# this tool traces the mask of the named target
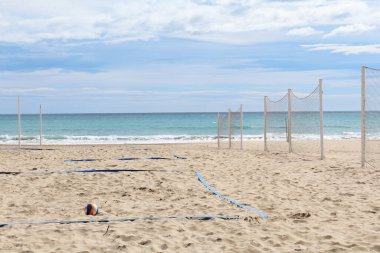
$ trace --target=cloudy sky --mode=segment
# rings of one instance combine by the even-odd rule
[[[325,110],[360,110],[360,68],[362,64],[380,68],[380,1],[372,0],[301,0],[278,1],[272,0],[84,0],[0,0],[0,113],[17,113],[17,95],[22,97],[23,111],[27,113],[37,112],[39,104],[43,104],[45,111],[51,113],[78,112],[129,112],[224,111],[229,107],[236,108],[242,103],[247,111],[261,111],[263,107],[263,95],[275,99],[285,94],[289,87],[300,94],[312,91],[320,78],[324,80]]]

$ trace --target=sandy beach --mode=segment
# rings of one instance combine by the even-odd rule
[[[197,215],[234,215],[246,217],[246,220],[191,220],[187,219],[79,224],[21,225],[0,227],[0,252],[224,252],[380,252],[380,170],[368,167],[360,169],[359,141],[328,141],[326,145],[326,158],[323,162],[316,157],[296,154],[262,152],[262,142],[247,142],[243,150],[216,150],[216,144],[56,146],[43,147],[55,150],[0,150],[0,172],[23,172],[19,174],[1,174],[0,208],[0,223],[29,221],[56,220],[99,219],[134,217]],[[210,193],[197,179],[195,171],[200,171],[205,181],[222,194],[242,204],[256,208],[269,216],[269,220],[227,202]],[[51,171],[74,170],[80,169],[149,169],[158,171],[107,173],[45,173]],[[91,218],[83,213],[85,205],[91,201],[100,206],[100,214]],[[63,162],[68,159],[100,159],[92,162]],[[121,157],[139,158],[138,160],[124,161],[114,160]],[[165,157],[169,160],[148,160],[147,157]],[[178,156],[188,159],[177,159],[171,155],[174,150]]]

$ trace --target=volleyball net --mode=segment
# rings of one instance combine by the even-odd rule
[[[323,119],[322,96],[322,80],[320,80],[316,88],[309,94],[294,93],[290,88],[287,94],[277,101],[273,101],[266,97],[264,99],[264,150],[272,152],[293,152],[299,154],[311,156],[317,156],[323,159]]]
[[[243,114],[242,105],[241,105],[238,110],[232,111],[231,112],[231,127],[230,125],[231,131],[231,148],[233,148],[242,149],[243,141]]]
[[[322,83],[320,82],[312,92],[308,94],[296,94],[291,91],[291,140],[292,138],[291,146],[292,152],[299,154],[311,156],[320,156],[323,160],[323,125],[323,112],[321,107],[322,99]]]
[[[217,134],[218,148],[229,148],[230,144],[230,137],[229,120],[230,122],[229,116],[229,112],[221,112],[223,113],[218,113],[217,128]]]
[[[380,167],[380,69],[377,69],[363,66],[362,69],[362,149],[362,167],[368,164],[374,167]]]
[[[228,113],[218,113],[218,127],[217,132],[218,148],[236,148],[243,149],[243,110],[241,105],[239,109],[235,111],[228,110]]]
[[[264,116],[265,121],[264,124],[264,143],[266,151],[281,152],[288,152],[289,148],[288,139],[288,94],[286,94],[278,100],[271,100],[267,97],[265,97],[264,105],[265,109]]]

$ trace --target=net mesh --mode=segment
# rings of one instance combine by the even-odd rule
[[[229,112],[225,113],[219,113],[218,128],[219,126],[219,148],[242,148],[242,137],[241,133],[242,127],[242,105],[237,111],[233,111],[229,110]]]
[[[365,71],[365,101],[366,105],[365,118],[365,130],[366,134],[365,139],[365,159],[367,163],[378,168],[380,165],[380,69],[366,68]]]
[[[266,114],[267,122],[267,147],[268,151],[275,152],[288,152],[289,148],[287,140],[288,108],[288,96],[287,94],[280,99],[276,101],[274,101],[267,99],[267,110]]]
[[[220,148],[229,148],[229,120],[228,113],[219,113],[219,142]]]
[[[321,148],[320,143],[320,90],[318,85],[310,94],[306,95],[298,94],[298,95],[291,92],[291,128],[292,148],[292,152],[300,154],[305,155],[320,157]]]
[[[238,110],[231,112],[231,138],[232,136],[231,143],[231,147],[234,148],[241,148],[242,142],[241,138],[242,112],[242,108],[241,106]]]

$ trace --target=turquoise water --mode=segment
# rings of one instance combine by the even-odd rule
[[[215,140],[217,129],[217,113],[137,113],[135,114],[53,114],[43,115],[43,133],[44,143],[55,144],[86,144],[109,143],[164,143],[187,142],[202,142]],[[324,128],[326,139],[343,139],[360,138],[360,112],[324,112]],[[293,116],[293,124],[296,138],[317,138],[319,133],[319,113],[298,113]],[[263,113],[257,112],[244,113],[244,139],[261,139],[263,135]],[[17,144],[17,115],[0,115],[0,143],[7,144]],[[22,134],[24,143],[33,144],[39,143],[39,115],[22,115]],[[285,130],[286,115],[280,113],[271,117],[271,126],[268,135],[272,138],[283,138],[282,134]]]

